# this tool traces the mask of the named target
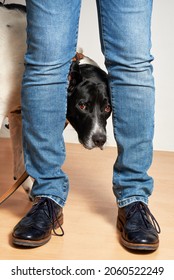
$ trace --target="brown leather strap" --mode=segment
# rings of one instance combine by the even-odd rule
[[[4,193],[0,198],[0,205],[14,193],[19,187],[29,176],[26,171],[25,171],[19,179],[7,190],[8,191]]]

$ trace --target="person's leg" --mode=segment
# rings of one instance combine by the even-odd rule
[[[60,0],[50,1],[42,1],[30,0],[26,1],[27,7],[27,39],[28,49],[25,58],[25,71],[23,79],[22,98],[23,136],[26,169],[29,175],[35,179],[35,182],[32,191],[32,196],[46,196],[51,198],[57,202],[60,206],[64,206],[68,192],[68,180],[61,168],[65,158],[65,150],[62,135],[65,123],[66,117],[67,88],[69,67],[76,50],[76,43],[77,37],[80,6],[80,0],[66,1]]]
[[[13,233],[14,243],[29,246],[38,246],[47,242],[50,237],[50,232],[51,224],[47,225],[49,221],[42,222],[44,213],[48,214],[51,219],[55,219],[54,215],[50,214],[55,207],[56,209],[53,214],[58,214],[60,207],[64,206],[67,198],[69,185],[67,175],[61,170],[65,157],[65,149],[62,135],[66,118],[68,74],[72,57],[75,55],[77,38],[80,7],[80,0],[65,1],[61,0],[47,1],[27,0],[27,52],[25,56],[25,70],[23,78],[22,95],[23,144],[24,148],[25,167],[29,175],[35,179],[31,194],[33,198],[40,197],[39,206],[35,207],[28,215],[30,220],[28,221],[26,217],[16,226]],[[43,234],[40,232],[35,232],[34,223],[38,224],[40,221]],[[37,213],[39,208],[39,214],[33,217],[33,213]],[[27,229],[27,222],[30,226],[30,230]],[[47,233],[44,232],[44,225],[47,229]],[[48,209],[45,208],[48,201]],[[24,242],[18,242],[22,238]],[[52,201],[50,205],[48,199]],[[24,240],[27,239],[28,245]]]
[[[102,50],[106,59],[106,65],[108,70],[113,112],[113,121],[114,133],[118,149],[118,156],[114,165],[113,180],[113,188],[119,208],[129,205],[138,201],[138,205],[146,205],[148,202],[148,198],[153,189],[153,179],[147,173],[152,161],[152,145],[154,130],[154,80],[152,74],[152,67],[151,62],[153,58],[150,53],[151,45],[151,24],[152,0],[128,1],[117,0],[109,1],[97,0]]]

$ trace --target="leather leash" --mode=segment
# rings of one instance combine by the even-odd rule
[[[25,171],[19,179],[0,197],[0,205],[10,197],[20,186],[29,176],[26,171]]]

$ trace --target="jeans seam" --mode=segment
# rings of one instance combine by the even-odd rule
[[[77,17],[78,20],[76,25],[75,40],[76,43],[74,47],[74,55],[75,55],[77,47],[78,34],[79,26],[80,13],[81,7],[81,0],[80,1],[80,5],[78,15],[78,19]]]

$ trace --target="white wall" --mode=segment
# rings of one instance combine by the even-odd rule
[[[173,33],[174,19],[173,13],[174,9],[174,1],[170,0],[166,1],[162,0],[155,0],[154,5],[152,25],[152,35],[153,47],[152,52],[155,57],[154,66],[154,73],[156,84],[156,112],[155,117],[156,123],[155,128],[154,149],[159,150],[174,151],[174,76],[173,65],[174,59],[174,37]],[[104,68],[103,57],[101,53],[98,32],[97,14],[94,0],[82,0],[82,7],[80,21],[78,46],[83,47],[85,54],[96,60],[101,67]],[[65,134],[65,141],[70,142],[77,142],[76,134],[71,127],[67,127]],[[115,141],[113,137],[111,119],[110,117],[108,124],[108,145],[115,145]],[[24,0],[14,0],[15,3],[24,3]],[[6,1],[6,3],[11,3],[14,1]]]
[[[173,31],[174,21],[174,0],[168,0],[166,1],[162,0],[154,0],[154,6],[152,26],[153,52],[155,56],[154,67],[154,74],[156,81],[156,124],[154,144],[154,148],[157,150],[163,150],[174,151],[174,72],[173,68],[174,58],[174,35]]]

